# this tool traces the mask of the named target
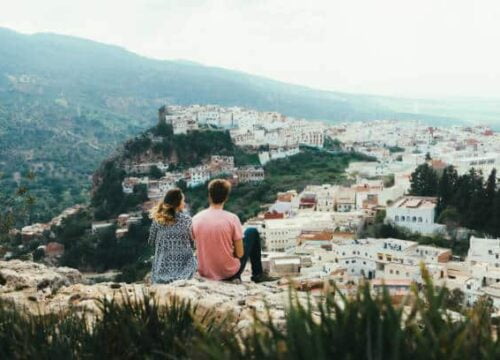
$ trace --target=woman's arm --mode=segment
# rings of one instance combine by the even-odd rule
[[[194,237],[193,220],[191,217],[188,217],[187,226],[189,230],[189,241],[191,245],[191,249],[193,249],[193,251],[196,251],[196,242]]]
[[[150,227],[150,230],[148,240],[148,244],[151,245],[155,245],[156,243],[157,229],[157,225],[155,221],[153,221]]]
[[[189,237],[191,246],[194,252],[196,249],[196,243],[193,228],[192,223],[190,220]]]

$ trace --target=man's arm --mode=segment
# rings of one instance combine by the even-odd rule
[[[234,256],[238,258],[242,258],[244,255],[243,234],[243,229],[240,221],[237,215],[233,214],[233,235],[232,233],[234,248]]]
[[[244,254],[244,250],[243,241],[240,237],[240,239],[234,241],[234,253],[235,257],[240,258],[242,258]]]

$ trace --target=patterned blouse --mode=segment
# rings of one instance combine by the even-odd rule
[[[193,241],[191,235],[191,230],[192,222],[191,217],[183,213],[176,213],[176,222],[172,225],[161,225],[154,220],[150,228],[149,243],[155,245],[155,253],[152,266],[152,279],[153,283],[169,283],[176,280],[191,278],[197,270],[197,260],[193,253]]]

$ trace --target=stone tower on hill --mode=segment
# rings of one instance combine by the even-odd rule
[[[167,107],[164,105],[158,109],[158,118],[159,122],[158,123],[159,125],[166,124],[166,117],[168,110],[167,112]]]

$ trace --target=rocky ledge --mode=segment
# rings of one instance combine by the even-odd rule
[[[281,287],[277,283],[256,284],[249,282],[234,284],[198,279],[179,281],[166,285],[131,284],[110,282],[91,285],[85,284],[81,273],[72,268],[54,268],[36,263],[14,260],[10,261],[0,261],[0,300],[13,304],[20,309],[36,314],[43,314],[59,312],[72,311],[92,316],[98,315],[100,311],[100,301],[105,298],[109,300],[113,299],[119,302],[128,301],[142,301],[145,296],[155,300],[161,306],[167,306],[174,299],[191,302],[195,309],[195,315],[202,317],[209,313],[219,319],[230,319],[240,327],[245,327],[252,323],[255,314],[262,319],[267,319],[269,315],[272,320],[278,323],[284,320],[285,308],[289,301],[287,286]],[[305,294],[299,294],[300,298],[305,300]]]

